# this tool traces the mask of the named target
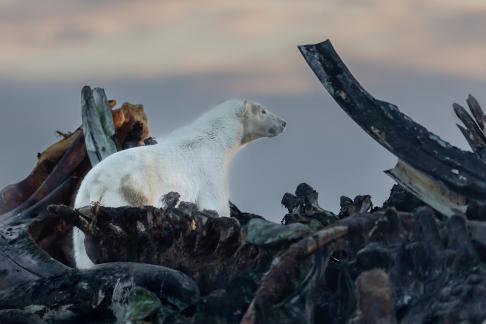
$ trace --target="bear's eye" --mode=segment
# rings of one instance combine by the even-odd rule
[[[266,114],[266,110],[263,109],[261,112],[262,114]]]

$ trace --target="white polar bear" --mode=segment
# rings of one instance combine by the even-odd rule
[[[286,122],[260,105],[246,100],[231,99],[218,105],[187,126],[179,128],[155,145],[139,147],[117,152],[99,163],[86,175],[79,189],[75,202],[75,208],[83,207],[95,202],[107,207],[134,206],[152,205],[160,207],[163,196],[170,192],[178,192],[181,196],[181,200],[196,203],[199,209],[215,210],[220,216],[229,216],[228,168],[231,161],[242,147],[259,138],[277,136],[285,130]],[[87,255],[84,243],[84,233],[77,228],[73,229],[73,246],[75,262],[78,268],[89,268],[94,265]]]

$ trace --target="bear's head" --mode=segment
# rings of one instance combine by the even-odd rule
[[[247,144],[259,138],[276,136],[282,133],[286,126],[286,121],[273,113],[261,105],[247,100],[243,100],[240,115],[243,131],[241,144]]]

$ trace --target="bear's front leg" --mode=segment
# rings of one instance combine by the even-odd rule
[[[196,203],[199,209],[202,210],[206,209],[216,211],[220,217],[230,217],[230,210],[229,201],[227,197],[223,195],[218,195],[216,190],[208,190],[199,194]]]

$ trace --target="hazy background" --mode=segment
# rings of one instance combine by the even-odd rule
[[[80,89],[85,84],[104,87],[109,98],[143,104],[149,116],[153,135],[159,136],[191,120],[218,101],[234,96],[258,100],[289,121],[287,131],[280,137],[255,143],[242,151],[232,167],[231,198],[241,209],[261,214],[277,222],[285,214],[279,200],[286,191],[292,192],[300,182],[307,182],[319,190],[321,206],[337,212],[340,195],[371,194],[376,205],[382,203],[393,183],[382,171],[394,166],[395,158],[373,141],[337,106],[314,76],[297,50],[296,45],[319,42],[329,38],[352,72],[366,88],[379,98],[393,102],[413,118],[455,145],[467,147],[457,130],[450,106],[454,101],[462,103],[469,92],[486,105],[486,95],[483,90],[486,79],[486,3],[482,0],[403,0],[399,1],[365,0],[182,1],[74,0],[0,0],[0,186],[15,182],[27,175],[36,161],[36,153],[56,141],[55,130],[74,130],[80,123]]]

